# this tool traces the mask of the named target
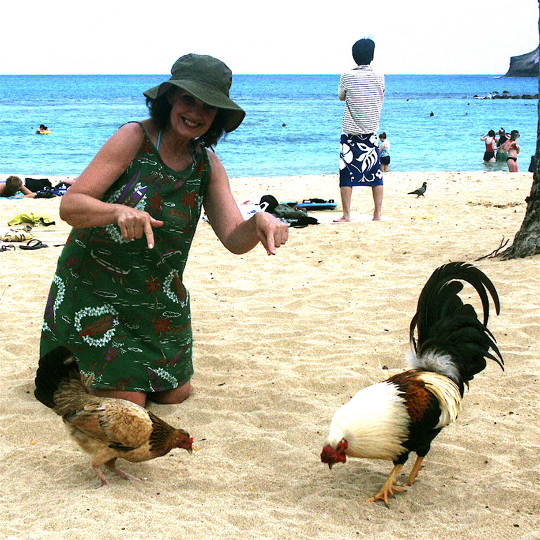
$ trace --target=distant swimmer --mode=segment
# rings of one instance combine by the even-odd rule
[[[49,134],[53,132],[46,126],[47,125],[41,124],[36,132],[36,134]]]
[[[427,186],[427,182],[423,182],[422,186],[419,188],[415,190],[408,193],[409,194],[413,194],[417,195],[417,198],[421,196],[424,196],[425,191],[426,193]]]

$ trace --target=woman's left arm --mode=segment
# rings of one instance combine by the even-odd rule
[[[275,255],[277,248],[286,243],[288,236],[288,225],[275,218],[267,212],[258,212],[245,221],[232,194],[228,177],[224,167],[218,157],[212,152],[208,150],[212,173],[211,179],[204,200],[204,208],[213,229],[224,246],[234,254],[242,254],[248,252],[261,242],[269,255]]]

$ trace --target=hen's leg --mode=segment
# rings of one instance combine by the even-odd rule
[[[404,490],[395,487],[397,480],[398,475],[403,467],[403,464],[395,465],[389,476],[379,493],[378,493],[367,501],[374,502],[378,500],[383,500],[388,507],[389,502],[388,498],[394,496],[394,491],[403,492]]]
[[[93,465],[92,466],[92,467],[98,476],[100,478],[101,482],[100,484],[95,487],[99,488],[104,486],[108,484],[108,482],[105,477],[99,466]]]
[[[114,458],[105,463],[105,464],[109,470],[110,470],[119,476],[127,480],[136,481],[141,481],[141,479],[137,477],[131,475],[115,466],[116,458]]]
[[[417,456],[417,458],[411,471],[407,481],[404,485],[412,485],[415,481],[421,469],[421,465],[425,457]]]

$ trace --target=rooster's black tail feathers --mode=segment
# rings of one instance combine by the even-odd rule
[[[500,304],[497,292],[492,282],[482,271],[468,263],[454,262],[442,266],[436,270],[428,280],[419,297],[417,311],[410,324],[410,342],[416,356],[413,360],[413,367],[439,372],[455,380],[460,388],[486,367],[486,358],[492,359],[504,369],[504,361],[493,336],[487,327],[489,316],[489,293],[493,301],[497,315],[500,311]],[[476,312],[472,305],[463,303],[459,296],[463,286],[462,282],[467,282],[476,290],[480,297],[483,311],[483,323],[478,318]]]
[[[35,379],[35,384],[36,388],[34,392],[35,398],[51,409],[55,406],[54,399],[54,394],[62,380],[69,378],[74,373],[78,373],[79,371],[76,361],[69,349],[63,346],[59,346],[44,355],[39,361],[38,368]]]

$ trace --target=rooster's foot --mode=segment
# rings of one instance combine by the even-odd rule
[[[380,500],[384,501],[385,504],[388,508],[389,504],[389,497],[393,497],[396,492],[403,492],[406,490],[396,487],[397,478],[403,466],[402,464],[395,466],[385,483],[381,489],[378,493],[368,500],[368,502],[374,502]]]

